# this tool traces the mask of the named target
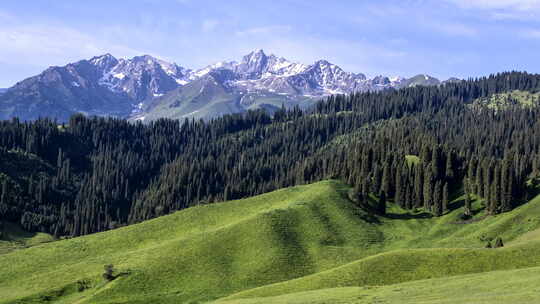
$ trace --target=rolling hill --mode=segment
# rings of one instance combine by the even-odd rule
[[[301,304],[309,303],[313,304],[334,303],[338,304],[389,303],[416,304],[416,303],[437,304],[447,303],[462,304],[476,303],[481,304],[530,303],[536,303],[539,297],[537,283],[540,278],[540,266],[522,269],[490,272],[435,279],[422,280],[383,286],[351,287],[344,287],[302,292],[270,297],[217,301],[223,304],[265,304],[278,303]]]
[[[386,217],[374,216],[355,206],[347,197],[348,186],[336,181],[324,181],[314,184],[283,189],[251,198],[209,205],[201,205],[141,223],[105,232],[40,245],[3,254],[0,259],[0,285],[1,303],[176,303],[209,301],[219,299],[251,303],[282,302],[286,299],[303,299],[306,304],[314,297],[325,299],[341,298],[340,303],[354,303],[366,294],[370,297],[395,299],[423,281],[405,282],[432,278],[424,289],[414,289],[418,297],[428,297],[430,291],[435,296],[450,292],[445,280],[453,284],[483,280],[483,275],[497,278],[490,281],[491,287],[501,283],[499,274],[512,273],[518,286],[510,283],[508,288],[520,289],[519,281],[532,281],[535,274],[532,267],[540,267],[540,243],[538,239],[540,196],[510,212],[486,218],[480,200],[473,203],[475,218],[467,223],[458,222],[462,210],[462,196],[453,200],[450,213],[441,217],[407,211],[392,205]],[[484,249],[485,241],[499,236],[514,243],[504,248]],[[110,283],[101,278],[105,264],[114,264],[118,277]],[[378,288],[366,287],[373,285],[386,285]],[[469,274],[501,270],[477,275]],[[409,284],[397,287],[396,283]]]

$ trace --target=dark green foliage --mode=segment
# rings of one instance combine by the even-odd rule
[[[447,211],[448,211],[449,197],[448,187],[448,183],[445,182],[442,191],[442,211],[443,213]]]
[[[504,247],[504,245],[501,237],[497,237],[495,241],[494,249],[495,248],[497,248]]]
[[[384,193],[383,191],[380,195],[377,207],[377,213],[380,215],[385,215],[386,213],[386,209],[387,199],[385,191]]]
[[[114,274],[114,266],[111,264],[109,264],[104,266],[104,271],[103,275],[102,275],[105,280],[110,281],[114,280],[116,277]]]
[[[76,282],[77,286],[77,291],[80,292],[81,292],[89,288],[90,288],[90,282],[87,280],[79,280]]]
[[[437,216],[441,216],[443,211],[442,192],[441,184],[440,181],[437,181],[434,188],[433,199],[433,213]]]

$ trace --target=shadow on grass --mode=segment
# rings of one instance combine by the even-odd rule
[[[384,216],[391,219],[400,219],[404,220],[419,219],[426,219],[431,218],[434,216],[431,214],[426,212],[422,212],[422,213],[415,214],[407,213],[398,213],[400,214],[394,213],[388,213]]]

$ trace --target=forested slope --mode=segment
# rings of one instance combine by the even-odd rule
[[[4,220],[19,223],[27,230],[74,236],[88,234],[142,221],[195,205],[247,197],[285,187],[332,178],[342,180],[355,188],[352,198],[367,209],[383,214],[384,207],[370,204],[369,195],[381,196],[410,210],[421,209],[438,216],[448,212],[449,196],[457,190],[463,190],[470,196],[483,196],[489,214],[507,212],[533,196],[526,182],[535,182],[540,164],[538,157],[540,140],[539,109],[535,107],[509,106],[501,110],[486,106],[469,106],[480,98],[517,90],[534,94],[540,87],[540,76],[513,72],[433,87],[420,87],[332,97],[318,104],[309,113],[298,110],[278,111],[272,118],[261,111],[223,117],[209,122],[160,120],[147,125],[130,123],[120,120],[74,116],[66,126],[45,119],[34,122],[5,121],[0,123],[1,190],[0,217]],[[41,164],[22,171],[10,167],[12,158],[22,163],[37,162]],[[416,155],[420,161],[416,164],[404,161],[408,155]],[[471,217],[469,198],[463,218]]]

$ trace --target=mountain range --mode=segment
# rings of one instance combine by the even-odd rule
[[[265,109],[272,112],[282,106],[307,108],[317,100],[329,95],[382,90],[390,88],[400,88],[419,85],[440,85],[440,80],[427,75],[420,75],[410,78],[378,76],[370,79],[363,74],[346,72],[338,66],[325,60],[319,60],[310,65],[290,61],[284,58],[265,54],[264,50],[256,50],[246,55],[239,61],[224,61],[196,70],[186,68],[146,55],[121,60],[109,54],[98,56],[59,67],[50,67],[40,74],[21,81],[4,92],[0,91],[0,119],[18,117],[23,120],[32,120],[42,117],[50,117],[66,122],[73,113],[82,113],[86,115],[111,116],[136,120],[149,121],[164,117],[176,119],[195,118],[209,119],[226,114],[243,112],[250,109]]]

